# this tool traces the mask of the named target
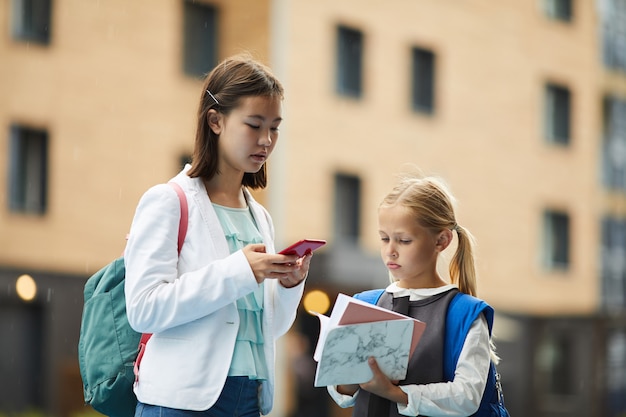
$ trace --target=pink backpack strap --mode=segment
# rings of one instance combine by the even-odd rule
[[[188,225],[188,206],[186,196],[183,190],[180,185],[174,182],[167,183],[176,191],[180,201],[181,215],[179,223],[178,240],[178,252],[180,256],[180,254],[184,240],[186,236]]]

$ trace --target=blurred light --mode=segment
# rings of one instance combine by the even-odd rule
[[[312,290],[305,295],[303,301],[304,308],[308,312],[315,312],[325,314],[328,310],[330,306],[330,300],[328,295],[324,292],[320,290]]]
[[[16,291],[18,296],[23,300],[28,302],[32,301],[35,297],[37,292],[37,286],[35,281],[30,275],[24,274],[19,277],[16,282]]]

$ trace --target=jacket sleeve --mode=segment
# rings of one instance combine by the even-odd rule
[[[129,322],[136,331],[146,333],[155,333],[196,320],[212,313],[255,289],[258,285],[251,269],[242,251],[238,251],[222,259],[208,260],[207,264],[195,270],[179,274],[177,242],[180,213],[179,201],[175,191],[165,184],[152,187],[143,195],[136,210],[125,252],[126,279],[125,284],[127,314]],[[182,248],[182,252],[189,251],[198,256],[204,252],[197,250],[200,243],[186,240]]]
[[[287,332],[293,324],[296,318],[297,312],[303,293],[306,279],[295,287],[287,288],[283,287],[277,280],[271,280],[274,287],[276,296],[274,306],[275,323],[274,328],[275,338],[279,337]]]

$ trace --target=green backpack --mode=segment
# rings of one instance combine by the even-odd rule
[[[130,326],[126,313],[124,286],[125,274],[124,257],[119,257],[87,279],[84,290],[84,303],[78,347],[78,358],[83,387],[85,403],[91,405],[96,411],[111,417],[134,417],[137,400],[133,391],[135,376],[134,368],[138,366],[145,344],[151,335],[137,333]],[[186,235],[188,220],[188,210],[185,194],[177,183],[168,183],[175,189],[180,200],[181,212],[178,239],[178,250],[179,254]]]

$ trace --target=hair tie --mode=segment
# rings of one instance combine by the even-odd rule
[[[207,89],[206,91],[214,102],[215,105],[219,105],[220,104],[213,94]]]
[[[457,231],[457,233],[459,232],[460,228],[460,226],[456,223],[454,223],[454,225],[452,229],[453,230]]]

